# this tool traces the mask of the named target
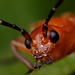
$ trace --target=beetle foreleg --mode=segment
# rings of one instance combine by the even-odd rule
[[[34,68],[31,62],[28,61],[30,60],[28,60],[21,55],[19,53],[17,50],[18,47],[19,49],[18,45],[13,44],[13,40],[11,43],[11,47],[14,54],[19,60],[27,66],[30,70],[31,71],[35,70],[34,69]],[[16,46],[17,46],[17,47],[16,48]]]
[[[46,65],[51,64],[53,63],[50,57],[51,56],[47,56],[49,57],[49,62],[45,62],[45,61],[41,63],[44,64],[48,64]]]
[[[40,69],[41,69],[41,65],[44,63],[40,63],[39,65],[37,65],[37,61],[36,59],[34,66],[35,69],[39,68]]]

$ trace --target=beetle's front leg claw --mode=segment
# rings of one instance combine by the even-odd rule
[[[26,73],[25,75],[28,75],[34,70],[30,70],[27,72]]]
[[[37,68],[41,69],[41,65],[44,63],[40,63],[39,65],[37,65],[37,61],[35,61],[34,68],[37,69]]]

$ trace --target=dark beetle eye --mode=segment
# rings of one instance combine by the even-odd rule
[[[56,31],[52,30],[51,32],[50,30],[50,33],[49,37],[51,42],[56,43],[59,39],[59,35]]]
[[[26,39],[25,42],[26,47],[29,49],[31,48],[29,40]]]

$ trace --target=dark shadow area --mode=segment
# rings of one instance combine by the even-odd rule
[[[0,66],[5,65],[10,65],[18,61],[17,60],[15,57],[12,57],[8,58],[0,59]]]
[[[71,72],[73,73],[67,74],[70,75],[75,75],[75,71]]]

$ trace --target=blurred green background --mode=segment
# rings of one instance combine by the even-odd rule
[[[0,0],[0,19],[4,20],[12,24],[15,24],[20,27],[25,29],[26,31],[30,32],[28,26],[31,22],[35,22],[35,23],[46,18],[46,17],[49,13],[49,12],[54,5],[59,1],[57,0]],[[22,35],[20,33],[10,28],[4,27],[5,26],[0,26],[0,75],[24,75],[28,70],[28,68],[23,64],[19,61],[15,60],[14,62],[13,55],[13,54],[10,47],[10,41],[15,38]],[[74,56],[75,58],[75,53],[73,54],[72,54],[66,58],[62,60],[57,62],[50,66],[46,66],[45,64],[44,68],[45,67],[45,69],[39,70],[41,71],[37,70],[31,74],[37,75],[39,74],[39,75],[43,74],[44,75],[57,75],[58,73],[58,75],[62,74],[60,75],[70,74],[75,71],[75,60]],[[64,0],[63,4],[61,5],[55,14],[55,16],[59,16],[58,15],[63,13],[66,12],[75,12],[75,0]],[[25,57],[28,58],[33,64],[35,60],[31,56],[24,53],[23,55],[27,56]],[[67,66],[66,71],[65,68],[66,64]],[[49,74],[44,74],[47,72]],[[46,67],[48,67],[47,69]]]

